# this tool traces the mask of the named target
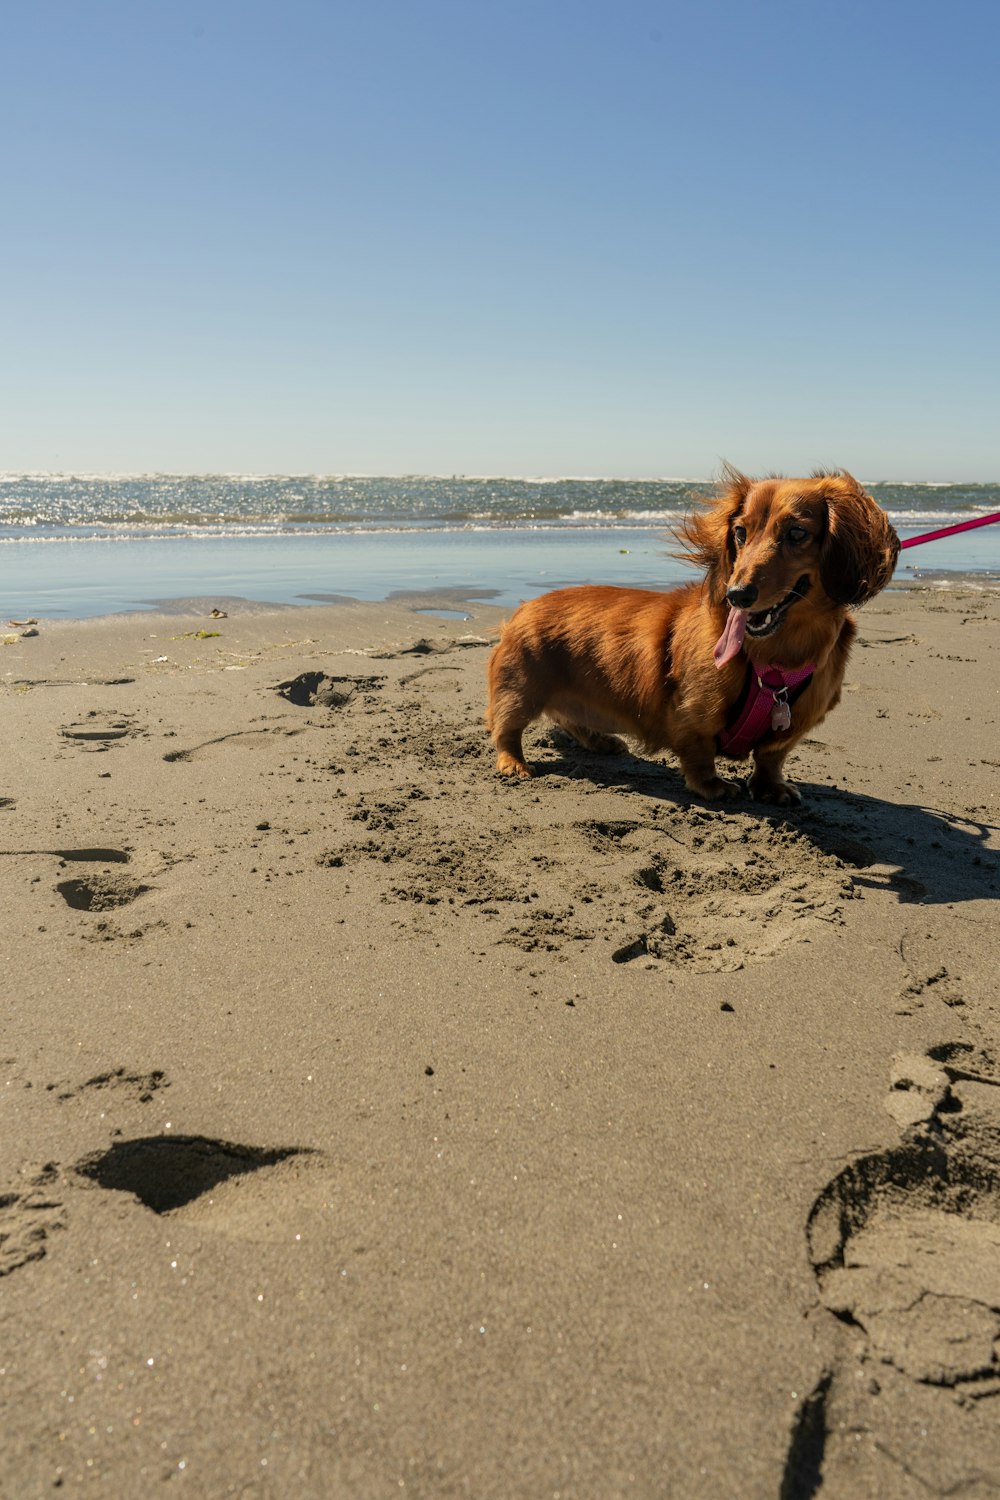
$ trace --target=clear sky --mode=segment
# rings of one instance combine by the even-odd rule
[[[993,0],[600,0],[33,0],[5,8],[0,116],[0,469],[710,476],[724,457],[752,472],[842,465],[867,478],[1000,480],[1000,192],[997,75],[1000,11]]]

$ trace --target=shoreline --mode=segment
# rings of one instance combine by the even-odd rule
[[[379,599],[347,594],[303,595],[299,599],[277,600],[216,593],[149,600],[148,605],[93,614],[30,617],[40,630],[166,622],[185,617],[204,622],[217,609],[223,611],[222,619],[287,614],[307,619],[310,613],[352,608],[377,611],[382,607],[424,619],[428,627],[436,621],[474,620],[479,616],[501,619],[511,612],[519,600],[499,604],[487,586],[446,585],[396,590]],[[976,595],[1000,594],[1000,575],[989,570],[971,571],[956,570],[913,571],[913,577],[894,577],[881,596],[929,593],[958,596],[964,590]],[[657,592],[668,592],[693,576],[686,571],[683,577],[660,584],[649,582],[622,585]],[[856,613],[863,621],[867,605]],[[12,627],[5,632],[10,638],[15,634]],[[546,587],[564,587],[554,582]]]
[[[673,553],[674,541],[658,529],[601,531],[569,529],[407,534],[361,533],[321,538],[278,537],[179,539],[102,543],[99,547],[69,542],[17,544],[16,564],[3,583],[3,618],[76,619],[151,612],[180,600],[243,601],[254,606],[300,608],[337,597],[377,603],[431,591],[493,602],[504,608],[552,588],[584,582],[666,589],[690,580],[694,572]],[[906,552],[891,587],[914,585],[996,587],[1000,578],[1000,526],[990,533],[991,551],[981,539],[989,528]]]
[[[996,1064],[995,907],[1000,858],[998,590],[919,583],[886,591],[861,610],[842,703],[792,756],[802,809],[706,804],[688,795],[671,758],[589,756],[537,727],[528,752],[541,774],[524,786],[497,778],[483,722],[485,661],[503,608],[469,604],[470,620],[418,614],[411,599],[234,611],[210,625],[203,612],[52,621],[0,654],[7,751],[0,793],[0,851],[6,883],[0,1278],[10,1493],[129,1494],[167,1478],[209,1495],[412,1495],[424,1500],[529,1500],[545,1494],[768,1500],[816,1478],[846,1499],[963,1487],[1000,1468],[995,1277],[1000,1079]]]

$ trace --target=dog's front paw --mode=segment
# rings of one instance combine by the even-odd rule
[[[690,790],[707,800],[714,801],[732,801],[744,795],[745,789],[740,782],[725,779],[717,776],[696,782],[687,778],[687,784]]]
[[[755,801],[772,803],[778,806],[792,806],[801,804],[802,798],[797,788],[788,782],[752,778],[749,787],[750,795]]]

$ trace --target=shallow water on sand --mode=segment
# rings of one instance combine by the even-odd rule
[[[334,597],[376,601],[400,592],[425,592],[490,601],[504,607],[563,584],[595,583],[666,588],[695,575],[673,552],[669,526],[679,519],[693,488],[659,482],[622,486],[609,498],[609,482],[560,481],[568,493],[540,486],[540,499],[525,481],[490,482],[522,488],[493,497],[495,515],[471,512],[485,498],[471,481],[464,512],[443,512],[444,499],[455,506],[454,481],[431,515],[408,495],[409,513],[399,511],[398,497],[378,512],[366,491],[364,517],[320,523],[312,510],[307,524],[274,511],[271,491],[262,488],[252,526],[244,514],[236,523],[228,512],[152,515],[150,495],[142,512],[124,519],[106,480],[95,487],[90,510],[49,478],[44,487],[46,509],[34,491],[30,516],[10,488],[0,509],[0,612],[6,618],[82,618],[163,607],[167,601],[196,600],[213,603],[304,604]],[[896,579],[973,575],[986,584],[1000,580],[1000,525],[992,525],[903,552]],[[1000,506],[1000,487],[978,487],[975,495],[913,487],[882,499],[903,538]],[[152,497],[176,507],[176,480],[143,480]],[[187,481],[204,503],[206,481]]]

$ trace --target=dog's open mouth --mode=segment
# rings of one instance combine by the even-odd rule
[[[723,633],[715,647],[714,654],[716,665],[720,667],[739,653],[746,634],[756,640],[764,639],[772,635],[781,627],[788,610],[796,600],[804,597],[810,586],[808,575],[803,575],[788,594],[766,610],[751,612],[732,607]]]
[[[774,633],[781,625],[788,610],[795,600],[802,597],[808,585],[808,578],[803,578],[797,582],[793,590],[777,603],[766,610],[746,614],[746,634],[758,639],[764,638]]]

